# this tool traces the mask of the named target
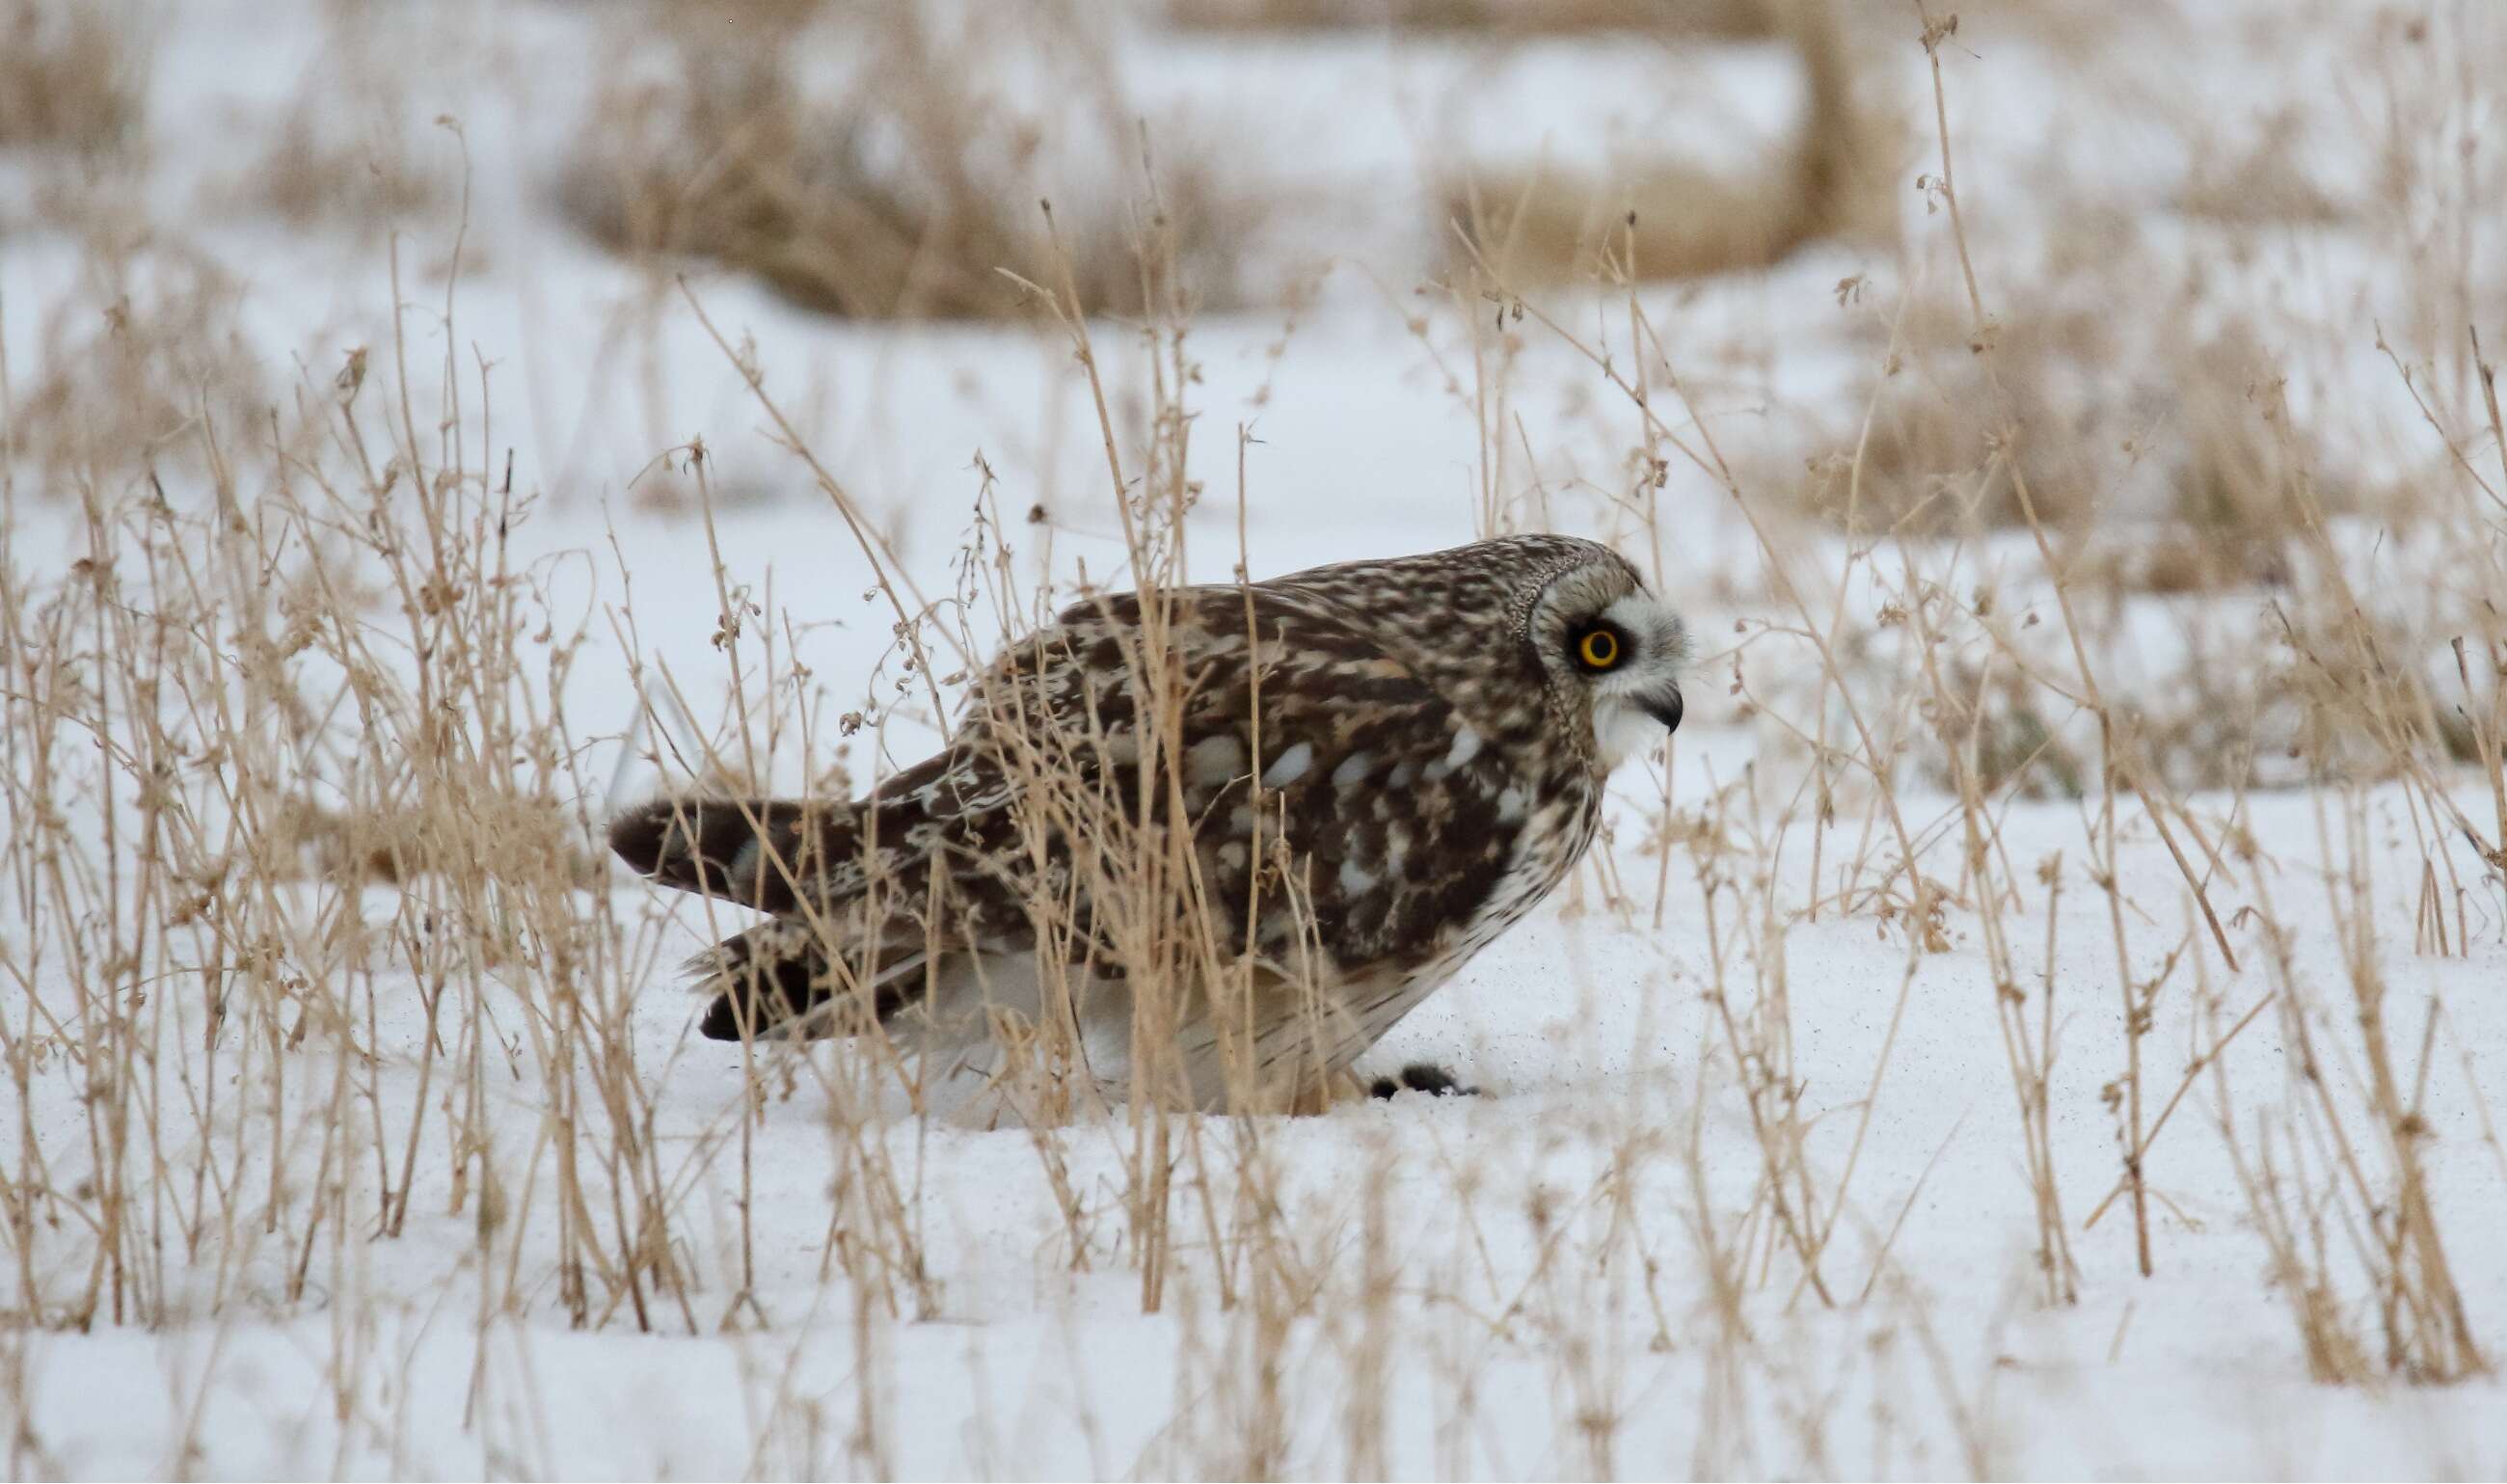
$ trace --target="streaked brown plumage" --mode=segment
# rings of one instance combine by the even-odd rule
[[[1343,1069],[1420,999],[1562,881],[1594,837],[1607,772],[1628,749],[1677,722],[1684,630],[1608,548],[1565,537],[1523,535],[1418,557],[1321,567],[1257,584],[1168,590],[1163,596],[1166,668],[1144,682],[1143,600],[1130,594],[1083,602],[993,664],[949,749],[888,778],[861,802],[661,801],[626,813],[609,833],[618,854],[658,881],[776,914],[705,956],[708,1036],[860,1031],[877,1021],[970,1093],[1000,1068],[993,1011],[1022,1026],[1057,1012],[1075,1019],[1089,1077],[1110,1097],[1131,1090],[1133,978],[1158,911],[1177,911],[1203,951],[1177,959],[1174,1037],[1179,1091],[1194,1104],[1274,1101]],[[1189,862],[1190,870],[1155,876],[1158,861]]]

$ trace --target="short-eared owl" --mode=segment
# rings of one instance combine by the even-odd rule
[[[1317,1095],[1409,1010],[1564,880],[1595,836],[1609,771],[1681,720],[1685,628],[1621,557],[1587,540],[1531,534],[1408,558],[1326,566],[1256,583],[1091,598],[999,657],[980,678],[951,746],[852,802],[678,799],[641,805],[614,820],[608,839],[623,859],[660,882],[774,914],[696,960],[713,998],[701,1029],[714,1038],[867,1032],[875,1021],[922,1070],[926,1096],[962,1104],[1053,1045],[1054,1085],[1117,1098],[1140,1089],[1204,1107],[1273,1105]],[[1157,1007],[1140,982],[1144,962],[1170,966]]]

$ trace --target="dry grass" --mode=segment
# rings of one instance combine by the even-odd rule
[[[2237,318],[2205,335],[2059,305],[2061,290],[2050,284],[2028,316],[1979,322],[1937,301],[1918,301],[1884,325],[1888,344],[1860,426],[1836,451],[1809,461],[1805,489],[1815,515],[1854,535],[1876,531],[1933,546],[1971,597],[1959,630],[2015,658],[2015,670],[1963,660],[1975,705],[1944,703],[1987,749],[2053,765],[2020,791],[2076,793],[2085,741],[2078,699],[2045,695],[2034,680],[2058,659],[2049,642],[2009,625],[2045,597],[2036,580],[2011,595],[1972,586],[2016,536],[2043,533],[2089,621],[2093,646],[2132,656],[2151,642],[2149,598],[2188,599],[2157,664],[2136,667],[2132,729],[2152,770],[2180,789],[2225,789],[2389,778],[2401,772],[2390,729],[2361,728],[2363,713],[2397,718],[2435,757],[2469,762],[2476,753],[2473,724],[2457,711],[2453,636],[2485,632],[2492,617],[2444,531],[2483,511],[2437,498],[2430,484],[2373,489],[2347,474],[2287,394],[2294,355],[2267,345],[2252,320]],[[2363,515],[2413,535],[2409,571],[2440,575],[2379,587],[2347,606],[2324,606],[2338,571],[2355,568]],[[1850,670],[1856,686],[1878,696],[1901,683],[1902,651],[1881,643],[1856,650]],[[1942,778],[1948,764],[1939,729],[1915,728],[1908,742],[1919,776]],[[2198,606],[2230,592],[2245,596],[2236,609]],[[1888,611],[1911,612],[1920,583]],[[2316,417],[2344,410],[2319,399]],[[2486,706],[2486,682],[2468,699]]]
[[[1815,240],[1841,239],[1895,245],[1898,228],[1896,189],[1904,127],[1874,92],[1874,70],[1860,66],[1852,31],[1823,0],[1793,0],[1765,7],[1761,19],[1798,54],[1805,79],[1806,114],[1776,157],[1736,170],[1634,158],[1602,176],[1556,168],[1505,173],[1476,168],[1449,183],[1443,193],[1445,217],[1463,240],[1457,258],[1517,285],[1691,278],[1768,266]]]
[[[449,145],[431,155],[412,133],[405,98],[378,105],[372,97],[360,98],[366,107],[344,119],[328,79],[301,96],[271,137],[266,151],[219,191],[229,206],[244,211],[266,214],[300,230],[317,226],[347,229],[372,241],[395,229],[444,214],[457,187],[458,172]],[[370,65],[365,81],[388,87],[388,71]]]
[[[465,1102],[448,1106],[453,1146],[484,1138],[480,1080],[491,1059],[485,1001],[497,975],[525,970],[608,996],[598,1009],[568,992],[533,1002],[530,1036],[561,1088],[583,1072],[585,1018],[622,1013],[607,959],[621,944],[578,925],[584,821],[569,809],[567,732],[528,689],[569,652],[494,533],[529,503],[452,462],[458,430],[422,441],[355,385],[303,387],[298,413],[330,454],[318,464],[279,465],[261,498],[178,510],[144,485],[97,479],[79,502],[87,554],[65,578],[35,579],[12,551],[0,619],[14,665],[7,707],[13,837],[0,869],[26,926],[7,944],[5,971],[35,1015],[8,1026],[6,1053],[22,1119],[47,1058],[73,1056],[90,1076],[93,1173],[75,1194],[48,1187],[70,1149],[24,1146],[9,1208],[18,1314],[42,1324],[172,1323],[236,1303],[250,1253],[291,1303],[313,1282],[338,1285],[349,1230],[405,1221],[438,1052],[466,1079]],[[373,1045],[372,1025],[415,993],[454,1041],[427,1040],[417,1105],[387,1109],[378,1083],[329,1080],[302,1049]],[[483,1144],[440,1168],[457,1206],[493,1200],[501,1178]],[[66,1195],[86,1219],[74,1241],[93,1255],[84,1280],[62,1284],[50,1217]],[[179,1107],[134,1070],[179,1043],[205,1047],[204,1061],[184,1061]],[[236,1076],[268,1100],[267,1145],[228,1140],[254,1123],[214,1090]],[[124,1140],[176,1136],[196,1150],[184,1170],[127,1164]],[[224,427],[211,413],[183,432],[205,461],[225,469]],[[100,723],[117,742],[106,773],[90,774],[76,738]],[[402,887],[380,923],[355,908],[363,883],[381,878]],[[204,1287],[168,1259],[206,1244],[225,1254]],[[627,1172],[635,1125],[605,1121],[605,1151]],[[630,1230],[617,1256],[630,1287],[645,1280]],[[380,1171],[380,1188],[344,1186],[351,1167]],[[587,1259],[590,1232],[564,1243],[568,1270]],[[293,1171],[315,1176],[299,1199],[281,1194]],[[203,993],[151,994],[171,973]],[[290,1126],[288,1108],[312,1109],[316,1122]],[[482,1219],[483,1261],[496,1229]]]
[[[2090,310],[2042,306],[1979,334],[1962,306],[1938,295],[1918,301],[1873,328],[1876,374],[1856,424],[1839,433],[1835,449],[1813,463],[1805,496],[1814,510],[1846,528],[1928,534],[1976,531],[2022,525],[2013,471],[2026,479],[2042,519],[2069,533],[2089,520],[2093,492],[2110,489],[2132,430],[2124,409],[2083,402],[2083,387],[2115,384],[2095,370],[2115,363],[2120,349],[2109,319]],[[2010,407],[2009,439],[1988,407],[1996,384]],[[2077,461],[2090,450],[2103,454],[2087,467]]]
[[[1625,30],[1730,39],[1760,36],[1768,32],[1771,0],[1168,0],[1164,13],[1178,24],[1208,29],[1275,32],[1388,26],[1398,31],[1449,32],[1508,36],[1568,35]]]
[[[2310,176],[2304,162],[2298,123],[2294,113],[2286,112],[2270,121],[2258,139],[2236,152],[2204,149],[2198,154],[2195,171],[2178,194],[2178,208],[2197,218],[2242,224],[2327,224],[2352,219],[2357,208],[2339,201]]]
[[[2242,972],[2214,895],[2237,888],[2275,948],[2287,944],[2249,841],[2236,860],[2217,848],[2236,817],[2191,811],[2149,745],[2146,716],[2100,685],[2120,648],[2116,570],[2058,555],[2062,515],[2107,517],[2116,480],[2094,463],[2039,498],[2029,420],[2042,421],[2053,334],[2016,339],[1980,294],[1956,194],[1951,136],[1944,123],[1932,188],[1965,285],[1962,389],[1938,399],[1977,432],[1955,452],[1886,441],[1893,465],[1922,475],[1920,490],[1875,499],[1872,428],[1835,470],[1850,529],[1905,528],[1937,500],[1953,507],[1933,528],[2017,525],[2039,558],[2022,603],[1962,580],[1957,544],[1904,542],[1850,548],[1840,593],[1865,561],[1883,599],[1880,625],[1908,632],[1895,668],[1873,676],[1841,599],[1822,612],[1791,573],[1800,558],[1726,460],[1680,380],[1678,358],[1632,301],[1627,344],[1588,343],[1535,307],[1534,319],[1580,350],[1642,419],[1649,461],[1671,450],[1729,494],[1761,543],[1779,633],[1811,664],[1807,722],[1781,722],[1807,748],[1814,775],[1777,817],[1778,834],[1807,813],[1815,891],[1804,913],[1876,911],[1918,954],[1945,951],[1948,903],[1974,916],[2017,1104],[2025,1174],[2039,1216],[2038,1268],[2046,1303],[2072,1302],[2078,1279],[2049,1120],[2055,1039],[2053,905],[2065,887],[2060,858],[2015,870],[1996,801],[2041,789],[2086,796],[2089,879],[2105,900],[2113,937],[2121,1070],[2104,1088],[2124,1175],[2084,1224],[2125,1201],[2140,1272],[2155,1271],[2150,1153],[2188,1090],[2268,1005],[2284,1014],[2313,1132],[2342,1153],[2302,1179],[2328,1192],[2294,1196],[2269,1166],[2245,1185],[2318,1376],[2447,1382],[2484,1373],[2429,1198],[2421,1106],[2441,1007],[2427,1001],[2417,1061],[2407,1066],[2388,1042],[2386,995],[2365,879],[2356,865],[2337,905],[2366,1068],[2334,1088],[2306,1037],[2307,1025],[2345,1019],[2312,1006],[2289,979],[2238,1018],[2209,1022],[2206,1042],[2173,1091],[2147,1073],[2144,1046],[2177,972]],[[2162,514],[2193,528],[2241,580],[2279,581],[2302,553],[2315,583],[2292,600],[2309,619],[2275,610],[2306,719],[2285,749],[2354,811],[2363,781],[2399,780],[2424,851],[2420,949],[2465,952],[2464,891],[2447,841],[2470,842],[2489,894],[2507,884],[2507,793],[2495,749],[2507,619],[2485,595],[2499,578],[2501,501],[2434,413],[2428,418],[2463,474],[2416,513],[2483,531],[2468,549],[2451,542],[2436,601],[2407,633],[2384,626],[2333,535],[2335,513],[2271,374],[2247,342],[2230,336],[2195,350],[2194,430],[2168,462]],[[2119,818],[2130,807],[2181,868],[2188,915],[2183,938],[2155,978],[2136,973],[2120,879]],[[2242,706],[2206,714],[2234,767],[2201,769],[2201,785],[2246,788],[2260,712],[2279,700],[2271,678]],[[1916,821],[1897,780],[1912,742],[1955,799],[1946,818]],[[2031,994],[2013,929],[2033,874],[2048,925],[2039,989]],[[2492,827],[2466,817],[2440,779],[2455,760],[2472,762],[2501,807]],[[2300,1251],[2295,1211],[2321,1228],[2330,1205],[2354,1238],[2347,1268]],[[1778,1221],[1787,1181],[1817,1188],[1754,1107]],[[2462,696],[2450,722],[2419,656],[2452,632]],[[1935,881],[1916,843],[1946,829],[1962,840],[1957,877]],[[2382,1356],[2330,1326],[2362,1302],[2381,1315]],[[2381,1132],[2386,1167],[2369,1169],[2334,1132],[2355,1122]],[[1859,843],[1828,896],[1821,856],[1832,829]],[[1784,1066],[1780,1037],[1749,1047],[1745,1065]],[[2354,822],[2327,857],[2360,859],[2365,830]],[[2051,610],[2060,625],[2044,647],[2023,637]],[[1898,337],[1944,344],[1897,325],[1884,376],[1899,372]],[[1936,56],[1950,28],[1935,21],[1923,38]],[[1733,691],[1759,705],[1735,654]],[[1864,814],[1854,829],[1836,815],[1847,798]],[[2091,746],[2067,744],[2064,728],[2088,729]],[[2491,434],[2507,449],[2492,400]],[[1499,274],[1501,301],[1520,291]]]
[[[2029,524],[2017,490],[2024,480],[2038,519],[2119,591],[2182,594],[2289,583],[2310,512],[2328,518],[2409,508],[2356,487],[2288,403],[2283,361],[2242,318],[2199,336],[2170,321],[2126,326],[2092,302],[2068,307],[2051,289],[2046,302],[1979,329],[1950,302],[1920,300],[1873,328],[1883,356],[1855,426],[1837,433],[1831,451],[1809,461],[1803,498],[1822,518],[1851,530],[1974,537]]]
[[[1028,17],[1036,56],[1078,73],[1046,100],[1019,106],[985,70],[1012,51],[1010,35],[942,32],[911,5],[886,0],[864,7],[680,8],[669,14],[675,60],[668,75],[605,86],[588,117],[561,192],[566,213],[596,240],[639,260],[698,256],[754,274],[795,304],[853,318],[999,318],[1019,315],[1032,296],[1017,280],[1050,282],[1057,262],[1069,262],[1080,302],[1092,312],[1141,313],[1180,293],[1199,308],[1225,308],[1239,297],[1239,267],[1258,225],[1260,202],[1216,190],[1203,145],[1164,128],[1154,155],[1112,81],[1087,67],[1090,28],[1079,12]],[[821,95],[797,76],[793,57],[806,54],[853,57],[853,70],[832,95]],[[1044,156],[1045,141],[1085,137],[1093,170],[1074,173]],[[1144,280],[1144,266],[1176,281]]]
[[[1148,121],[1158,148],[1145,151],[1137,109],[1104,69],[1071,62],[1070,48],[1105,46],[1092,21],[1071,19],[1087,43],[1038,32],[1028,49],[1063,71],[1042,97],[1018,102],[990,73],[1013,36],[955,32],[897,2],[841,10],[807,3],[744,11],[722,23],[702,4],[672,13],[676,59],[661,77],[623,73],[596,101],[561,191],[567,212],[594,239],[636,259],[708,258],[756,275],[796,304],[854,318],[989,318],[1018,313],[1030,297],[1010,278],[1044,282],[1055,235],[1088,311],[1139,314],[1178,290],[1198,309],[1242,305],[1266,216],[1290,197],[1173,119]],[[1657,45],[1701,37],[1779,35],[1800,55],[1809,111],[1776,157],[1727,173],[1642,158],[1605,175],[1460,169],[1436,186],[1441,223],[1515,282],[1688,277],[1774,263],[1810,240],[1894,241],[1898,214],[1894,187],[1903,130],[1857,58],[1849,29],[1819,0],[1716,8],[1638,6],[1400,14],[1400,29],[1484,31],[1503,39],[1639,26]],[[1331,16],[1187,8],[1188,24],[1270,30],[1330,24]],[[798,73],[795,56],[858,55],[856,68],[832,89]],[[1050,224],[1034,207],[1039,195],[1059,208]],[[1329,195],[1330,181],[1303,181],[1298,190]],[[1177,283],[1142,282],[1144,264]]]
[[[146,56],[135,8],[113,0],[12,0],[0,13],[0,149],[57,148],[91,156],[113,153],[138,141],[145,116]]]
[[[2270,1249],[2271,1280],[2290,1310],[2312,1379],[2353,1384],[2389,1376],[2417,1384],[2447,1384],[2488,1374],[2489,1367],[2455,1282],[2435,1198],[2429,1152],[2435,1137],[2424,1104],[2436,1048],[2437,1009],[2428,1007],[2419,1036],[2394,1019],[2397,1006],[2380,959],[2363,841],[2369,826],[2362,813],[2345,810],[2324,842],[2330,856],[2346,859],[2328,891],[2331,912],[2348,950],[2341,998],[2293,964],[2286,935],[2276,928],[2265,937],[2282,1032],[2292,1049],[2282,1102],[2257,1109],[2251,1129],[2240,1130],[2225,1069],[2215,1069],[2224,1126],[2252,1217]]]
[[[215,469],[230,454],[202,443],[201,432],[214,426],[220,437],[242,437],[269,395],[257,358],[245,344],[238,318],[244,283],[220,262],[182,240],[146,233],[108,210],[91,216],[84,293],[56,305],[44,323],[18,330],[38,350],[31,379],[14,388],[0,449],[50,476],[41,489],[64,499],[109,473],[127,478],[134,461],[164,460],[168,467]]]

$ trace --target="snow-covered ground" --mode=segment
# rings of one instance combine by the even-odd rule
[[[2507,1318],[2507,907],[2494,729],[2507,489],[2461,329],[2507,348],[2499,119],[2507,29],[2474,6],[1994,4],[1938,53],[1980,332],[1952,237],[1920,20],[1857,15],[1844,33],[1883,112],[1899,230],[1686,283],[1452,294],[1433,202],[1461,161],[1602,164],[1653,147],[1745,177],[1784,149],[1807,85],[1786,43],[1197,33],[1082,5],[1143,116],[1217,136],[1223,176],[1274,194],[1254,304],[1190,325],[1191,574],[1206,581],[1466,542],[1497,520],[1614,538],[1691,618],[1700,655],[1676,746],[1623,775],[1610,836],[1566,889],[1398,1028],[1364,1066],[1445,1063],[1482,1095],[1351,1102],[1320,1115],[963,1130],[883,1112],[843,1047],[760,1059],[696,1037],[672,967],[713,924],[616,870],[551,891],[372,879],[323,854],[138,887],[144,801],[172,796],[211,838],[287,789],[343,814],[394,795],[398,705],[449,662],[410,636],[482,587],[393,596],[390,563],[427,529],[409,444],[519,575],[521,672],[459,694],[525,698],[499,778],[582,822],[675,781],[645,759],[636,678],[669,672],[690,704],[666,729],[733,745],[717,571],[758,607],[733,656],[757,705],[792,718],[757,769],[787,787],[839,761],[856,782],[928,744],[933,717],[893,670],[891,609],[795,437],[873,525],[910,593],[948,597],[982,507],[999,511],[1021,583],[1118,577],[1125,551],[1085,368],[1051,323],[884,324],[810,314],[721,265],[622,262],[564,219],[558,181],[603,84],[656,62],[688,23],[645,7],[473,0],[417,8],[198,1],[142,11],[140,143],[107,158],[0,142],[0,310],[13,830],[78,844],[1,858],[0,1422],[12,1475],[2502,1475]],[[2096,513],[2059,535],[2059,558],[2178,545],[2203,418],[2245,416],[2340,519],[2268,580],[2193,593],[2049,569],[2026,529],[1821,519],[1893,387],[1954,410],[2037,373],[2032,434],[2089,472]],[[247,538],[268,564],[170,641],[246,698],[272,672],[329,710],[243,709],[149,774],[128,718],[173,697],[117,691],[105,626],[177,585],[171,552]],[[291,119],[350,162],[436,182],[403,206],[283,218],[265,180]],[[1138,326],[1090,327],[1125,468],[1141,471],[1161,406]],[[1909,436],[1888,477],[1975,498],[1991,451],[1937,462]],[[2005,758],[1961,798],[1977,694]],[[2132,744],[2106,769],[2082,658]],[[369,674],[322,621],[343,611],[373,634]],[[364,590],[293,607],[323,561]],[[2351,665],[2346,613],[2398,648]],[[248,782],[254,757],[302,763],[303,777]],[[442,707],[474,745],[497,720]],[[1037,89],[1013,50],[997,86]]]

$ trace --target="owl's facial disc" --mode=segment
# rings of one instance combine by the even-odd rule
[[[1615,768],[1632,754],[1649,749],[1679,725],[1684,709],[1679,681],[1688,651],[1687,632],[1677,614],[1641,590],[1621,596],[1582,622],[1568,625],[1568,668],[1582,676],[1590,693],[1596,749],[1604,768]]]

